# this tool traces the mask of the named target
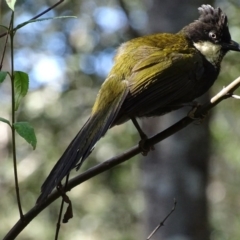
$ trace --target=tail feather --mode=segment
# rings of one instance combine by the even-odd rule
[[[42,202],[61,181],[71,170],[77,166],[78,170],[83,162],[89,155],[93,149],[96,143],[107,131],[111,126],[119,111],[126,96],[129,90],[126,87],[111,103],[99,112],[92,114],[85,124],[72,141],[59,160],[55,165],[51,171],[49,175],[43,184],[41,188],[41,194],[37,200],[37,204],[38,203]]]

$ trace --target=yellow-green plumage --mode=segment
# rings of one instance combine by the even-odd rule
[[[116,124],[120,124],[128,120],[132,117],[151,116],[164,114],[169,111],[180,107],[184,101],[177,102],[177,107],[168,106],[172,103],[175,104],[175,100],[186,96],[182,89],[186,87],[189,81],[179,81],[179,79],[188,78],[189,71],[197,71],[202,62],[202,58],[197,51],[184,36],[183,34],[159,34],[135,39],[121,45],[114,60],[115,64],[100,89],[93,107],[91,115],[88,120],[80,131],[70,144],[42,187],[46,193],[52,190],[52,186],[57,184],[78,162],[78,168],[91,152],[95,144],[106,132],[111,127]],[[42,195],[38,201],[46,196]],[[191,88],[190,91],[186,94],[191,94]],[[187,101],[193,100],[190,97]],[[163,109],[158,110],[159,107]]]
[[[201,91],[193,93],[197,80],[202,77],[203,69],[203,61],[202,57],[190,41],[181,33],[177,34],[158,34],[132,40],[122,45],[119,49],[115,59],[115,64],[110,74],[115,72],[120,73],[121,77],[128,82],[129,91],[120,113],[114,122],[117,124],[129,119],[129,116],[136,117],[161,115],[167,112],[162,108],[171,105],[176,105],[176,101],[180,99],[177,104],[180,106],[182,102],[192,101],[192,95],[199,95]],[[125,68],[126,64],[128,66],[127,71]],[[211,80],[210,84],[214,83]],[[125,64],[120,64],[124,62]]]
[[[42,186],[42,193],[38,199],[38,203],[45,199],[55,186],[75,167],[79,168],[83,161],[88,157],[97,141],[104,135],[109,128],[115,125],[137,117],[143,117],[158,116],[179,108],[185,103],[189,102],[200,96],[210,88],[218,76],[220,69],[220,64],[223,57],[229,50],[240,51],[239,45],[232,40],[228,28],[226,15],[219,8],[215,9],[208,5],[204,5],[199,8],[200,14],[200,19],[183,28],[178,34],[158,34],[137,38],[120,45],[115,58],[113,67],[98,94],[90,116],[88,120],[70,144],[50,173],[48,177]]]

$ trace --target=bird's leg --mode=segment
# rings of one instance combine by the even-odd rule
[[[187,116],[192,119],[194,120],[198,120],[197,124],[201,124],[205,118],[207,114],[205,115],[203,115],[199,117],[195,117],[195,113],[197,110],[197,109],[201,107],[201,104],[200,103],[196,101],[191,101],[193,102],[189,102],[183,103],[179,105],[171,105],[171,107],[178,107],[176,106],[183,107],[192,107],[192,109],[188,112]]]
[[[131,117],[131,119],[139,134],[141,139],[139,142],[139,147],[141,148],[142,152],[142,153],[145,157],[150,150],[154,150],[154,146],[151,146],[146,148],[146,142],[148,139],[147,135],[144,133],[137,121],[135,117]]]
[[[194,119],[198,119],[195,117],[195,113],[197,109],[202,105],[200,104],[196,101],[193,101],[191,105],[190,104],[187,106],[191,106],[193,108],[187,113],[189,114],[187,114],[189,118]]]
[[[201,104],[196,101],[193,101],[192,104],[192,108],[188,113],[188,117],[194,120],[197,120],[197,124],[201,124],[205,119],[207,115],[208,114],[201,115],[201,116],[196,118],[195,115],[195,111],[196,113],[197,109],[201,107]]]
[[[131,119],[138,132],[140,136],[140,138],[145,140],[148,139],[147,135],[144,133],[137,121],[135,117],[131,117]]]

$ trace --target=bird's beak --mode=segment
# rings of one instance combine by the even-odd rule
[[[228,50],[236,51],[240,51],[240,45],[236,42],[232,40],[231,39],[230,43],[222,43],[222,45],[223,49]]]

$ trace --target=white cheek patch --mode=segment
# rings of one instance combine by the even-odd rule
[[[221,45],[215,44],[211,42],[207,41],[203,42],[200,42],[194,43],[194,45],[206,58],[209,62],[215,65],[219,60],[221,57]]]

